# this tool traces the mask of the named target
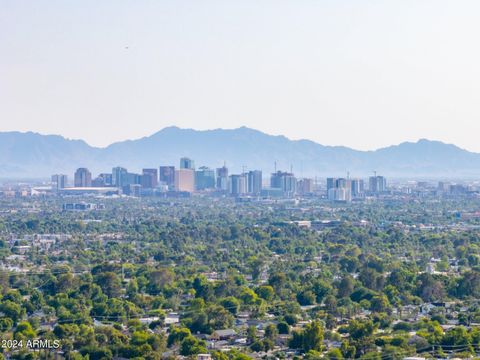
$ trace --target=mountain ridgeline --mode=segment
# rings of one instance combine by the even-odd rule
[[[292,167],[297,176],[310,176],[345,175],[348,171],[353,176],[366,176],[374,171],[391,177],[472,177],[480,175],[480,154],[469,152],[456,146],[436,141],[420,140],[415,143],[407,142],[374,151],[359,151],[341,146],[324,146],[308,140],[290,140],[283,136],[273,136],[245,127],[229,130],[220,129],[201,131],[168,127],[150,136],[135,140],[117,142],[105,148],[95,148],[80,140],[71,140],[55,135],[43,135],[35,133],[5,132],[0,134],[0,178],[37,178],[46,177],[54,173],[65,173],[71,176],[77,167],[88,167],[93,173],[108,172],[115,166],[123,166],[132,171],[140,171],[145,167],[157,167],[161,165],[178,165],[179,157],[186,156],[195,160],[197,167],[202,166],[219,167],[225,162],[232,172],[240,172],[242,168],[263,170],[265,174],[272,172],[276,161],[277,169],[288,170]]]

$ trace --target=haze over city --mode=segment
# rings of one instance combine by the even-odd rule
[[[273,134],[281,134],[293,139],[307,138],[325,145],[342,145],[365,150],[426,138],[453,143],[468,150],[480,152],[477,136],[480,129],[478,100],[480,91],[479,48],[475,45],[480,28],[478,17],[480,3],[473,1],[405,1],[387,2],[365,1],[246,1],[236,2],[214,1],[174,1],[140,2],[113,1],[70,3],[38,1],[2,1],[0,16],[1,47],[0,52],[0,131],[32,131],[83,139],[93,146],[105,146],[116,141],[147,136],[168,125],[199,129],[251,127]]]

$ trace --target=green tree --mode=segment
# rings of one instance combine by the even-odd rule
[[[197,340],[194,336],[190,335],[189,335],[182,340],[180,348],[180,354],[184,356],[196,355],[197,354],[202,353],[206,353],[207,351],[205,342]]]
[[[273,287],[268,285],[264,285],[257,288],[256,292],[260,298],[265,299],[263,300],[269,301],[273,300],[275,293]]]
[[[100,286],[102,290],[108,297],[115,298],[120,296],[122,288],[120,279],[116,273],[110,272],[100,272],[96,277],[96,283]]]
[[[23,321],[18,324],[15,330],[15,338],[20,339],[26,338],[27,339],[32,339],[36,337],[36,333],[29,322]]]
[[[240,301],[236,298],[232,296],[224,298],[220,301],[221,305],[228,311],[233,314],[237,314],[240,308]]]
[[[338,296],[341,297],[349,297],[353,292],[355,283],[353,278],[350,276],[344,276],[340,282],[338,286]]]
[[[187,337],[191,335],[191,331],[187,328],[177,327],[171,327],[170,332],[167,340],[167,344],[169,347],[175,344],[180,342]]]
[[[326,356],[329,360],[341,360],[343,359],[343,355],[339,348],[335,348],[330,350],[329,350]]]
[[[280,321],[277,325],[277,327],[279,334],[289,334],[289,330],[290,331],[288,323],[284,321]]]

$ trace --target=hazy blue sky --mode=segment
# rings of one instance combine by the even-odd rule
[[[71,138],[81,138],[93,145],[103,146],[114,141],[145,136],[169,125],[202,129],[248,126],[273,134],[283,134],[293,139],[308,138],[323,144],[350,146],[359,149],[372,149],[409,140],[424,138],[443,140],[480,153],[480,1],[406,0],[390,1],[254,0],[130,1],[0,0],[0,131],[14,130],[61,134]]]

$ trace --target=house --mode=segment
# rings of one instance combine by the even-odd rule
[[[46,315],[44,311],[40,310],[37,310],[33,313],[32,313],[31,317],[36,317],[42,319],[46,317]]]
[[[218,330],[214,331],[210,337],[210,339],[215,340],[225,340],[233,338],[236,334],[236,331],[233,329],[224,329],[222,330]]]
[[[251,314],[249,313],[251,312],[247,312],[246,311],[242,312],[238,312],[237,314],[237,318],[242,319],[249,319]]]
[[[94,327],[98,327],[109,326],[109,324],[104,323],[95,319],[93,319],[93,323]]]
[[[227,341],[221,340],[217,341],[213,340],[209,340],[208,342],[207,340],[207,347],[208,349],[212,349],[221,350],[227,348],[225,347],[229,347],[229,342]]]
[[[198,354],[197,356],[197,360],[211,360],[212,358],[210,354]]]
[[[164,321],[165,325],[167,325],[178,324],[180,321],[180,317],[178,313],[172,313],[174,312],[167,314]]]
[[[51,324],[50,324],[46,323],[48,324],[43,324],[39,326],[39,329],[40,331],[49,332],[54,330],[54,326]]]
[[[244,345],[248,344],[247,343],[247,339],[246,337],[242,337],[242,338],[235,339],[235,344]]]
[[[324,340],[324,344],[326,345],[328,349],[339,348],[340,348],[342,344],[343,343],[339,341],[325,340]]]
[[[239,312],[236,316],[235,322],[236,326],[241,326],[246,324],[250,317],[250,313],[248,312]]]
[[[139,320],[141,324],[146,324],[148,325],[152,323],[152,322],[159,321],[159,317],[155,316],[151,317],[140,318]]]

